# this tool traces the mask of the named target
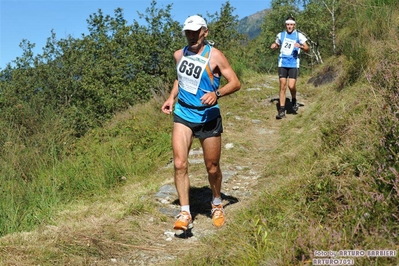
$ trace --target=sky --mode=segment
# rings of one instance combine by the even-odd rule
[[[23,50],[18,46],[24,38],[35,45],[34,56],[41,54],[42,50],[51,34],[51,30],[54,30],[57,40],[71,36],[75,38],[80,38],[83,34],[87,35],[87,20],[91,14],[97,13],[100,8],[104,15],[109,15],[114,18],[114,10],[119,7],[123,9],[124,18],[130,26],[135,19],[141,24],[137,12],[144,14],[146,9],[150,6],[151,0],[33,0],[0,0],[0,69],[4,69],[6,65],[22,55]],[[190,15],[199,14],[206,17],[207,13],[213,14],[217,11],[220,15],[220,9],[228,0],[204,0],[200,1],[178,0],[156,0],[157,8],[166,8],[167,4],[172,4],[171,14],[173,19],[183,24],[184,20]],[[233,15],[237,15],[239,19],[243,18],[265,9],[270,8],[271,0],[230,0],[230,5],[235,8]]]

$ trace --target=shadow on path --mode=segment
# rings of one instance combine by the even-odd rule
[[[291,99],[287,98],[286,97],[285,109],[287,114],[296,114],[298,113],[293,110],[293,107]],[[276,102],[276,108],[277,112],[279,111],[280,107],[279,98],[273,98],[269,101],[272,102]],[[302,107],[305,105],[298,102],[299,106]]]
[[[193,220],[195,220],[195,218],[198,214],[205,215],[208,217],[211,217],[211,209],[212,193],[211,189],[207,186],[201,187],[190,187],[190,194],[189,198],[190,202],[190,209]],[[222,193],[222,200],[228,202],[223,205],[226,207],[232,204],[239,202],[239,199],[235,197],[227,195]],[[177,199],[171,203],[178,206],[180,201]]]
[[[190,187],[190,194],[189,198],[190,202],[190,211],[192,216],[193,222],[196,216],[200,214],[206,216],[210,218],[211,216],[211,209],[212,193],[211,189],[207,186],[201,187]],[[227,195],[222,193],[222,200],[228,202],[224,204],[224,207],[237,203],[239,199],[235,197]],[[188,229],[188,230],[180,232],[175,232],[175,237],[180,238],[188,238],[193,237],[192,229]],[[177,199],[171,203],[179,206],[179,200]]]

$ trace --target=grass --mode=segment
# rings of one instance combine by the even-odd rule
[[[240,209],[229,213],[229,223],[227,229],[202,238],[194,249],[188,249],[173,265],[180,265],[188,261],[193,265],[304,265],[312,260],[316,250],[397,249],[395,234],[398,229],[396,221],[383,214],[394,212],[388,196],[379,190],[374,174],[375,158],[382,135],[379,130],[378,117],[382,116],[384,100],[365,83],[357,83],[351,87],[336,89],[333,84],[317,87],[306,84],[308,77],[300,77],[300,98],[306,102],[306,108],[292,119],[276,122],[274,116],[276,111],[270,99],[277,95],[275,76],[247,74],[241,91],[221,103],[224,116],[225,132],[223,143],[233,143],[236,148],[223,156],[223,164],[242,165],[249,152],[253,161],[247,170],[260,169],[262,175],[258,180],[258,192]],[[163,247],[158,247],[154,242],[160,232],[146,230],[146,222],[150,219],[160,226],[170,219],[157,211],[151,196],[167,181],[171,181],[173,169],[164,167],[171,157],[170,137],[171,119],[160,113],[161,98],[118,115],[104,128],[95,130],[70,147],[68,158],[41,172],[37,180],[48,183],[44,186],[33,182],[25,194],[26,200],[33,201],[34,216],[22,216],[30,211],[8,206],[16,211],[8,214],[8,224],[18,224],[22,217],[33,219],[26,232],[7,235],[0,239],[0,263],[8,265],[63,265],[67,264],[86,265],[112,257],[125,258],[134,251],[166,252]],[[262,129],[276,132],[267,138],[254,141],[253,134],[246,133],[255,120],[263,121]],[[364,258],[356,258],[356,265],[390,265],[397,260],[391,258]],[[200,170],[201,166],[192,166],[191,171]],[[131,265],[131,260],[126,260],[120,265]],[[198,148],[198,142],[194,142],[193,148]],[[201,174],[192,178],[202,179]]]
[[[7,141],[2,145],[1,168],[0,233],[0,265],[107,265],[116,257],[119,265],[133,265],[144,261],[143,254],[150,254],[151,259],[177,257],[176,261],[166,260],[165,265],[309,265],[317,251],[362,250],[381,249],[398,250],[398,141],[397,103],[397,75],[398,71],[397,44],[397,11],[389,8],[377,13],[369,6],[362,6],[372,17],[358,15],[357,21],[347,18],[349,27],[340,32],[338,47],[343,50],[341,56],[328,59],[325,64],[336,71],[336,78],[333,83],[317,87],[307,84],[308,76],[301,76],[299,86],[300,98],[306,105],[297,116],[276,122],[274,118],[276,110],[270,99],[277,97],[277,77],[253,73],[238,65],[243,89],[221,101],[225,131],[222,142],[233,144],[235,148],[228,151],[223,150],[222,165],[226,167],[242,166],[248,172],[255,170],[260,174],[250,200],[240,203],[243,207],[229,209],[228,223],[225,228],[194,241],[190,239],[166,243],[158,243],[165,224],[170,223],[171,218],[159,212],[151,196],[164,184],[173,182],[173,168],[165,168],[172,156],[170,141],[172,120],[159,111],[163,99],[156,97],[151,101],[116,115],[106,126],[94,130],[79,140],[70,139],[67,133],[58,135],[50,132],[48,128],[62,128],[55,119],[49,119],[43,135],[32,136],[30,143],[19,141],[19,136],[30,133],[3,130],[2,134]],[[355,257],[356,265],[391,265],[399,263],[397,258],[377,257]],[[194,180],[204,181],[203,166],[195,165],[190,168]],[[384,22],[378,28],[368,22],[376,17]],[[382,41],[381,32],[394,38]],[[352,33],[363,35],[353,41]],[[253,131],[260,130],[268,134],[258,135]],[[34,127],[35,122],[28,119],[26,123]],[[199,147],[199,143],[194,141],[193,148]]]
[[[167,120],[163,120],[158,116],[159,120],[153,119],[159,111],[158,106],[152,106],[154,102],[139,106],[144,109],[131,110],[124,113],[122,118],[117,117],[106,128],[94,130],[89,134],[76,143],[72,142],[66,150],[67,154],[63,160],[55,159],[51,165],[42,164],[33,174],[23,182],[16,180],[11,176],[8,178],[2,177],[3,196],[0,201],[2,209],[0,224],[0,234],[5,235],[13,232],[30,230],[43,223],[48,223],[51,219],[54,210],[59,206],[78,199],[85,198],[89,199],[97,195],[108,194],[109,189],[116,189],[128,180],[135,182],[141,182],[147,177],[144,173],[152,172],[160,165],[168,161],[171,156],[170,143],[170,124]],[[135,117],[139,116],[141,121],[138,125]]]
[[[206,247],[200,252],[187,256],[183,261],[192,261],[191,265],[300,265],[310,263],[315,250],[333,251],[348,250],[386,249],[397,250],[396,236],[399,229],[395,220],[382,214],[394,212],[388,198],[379,193],[375,183],[374,168],[380,140],[383,136],[379,129],[378,119],[382,114],[384,100],[376,95],[368,84],[360,83],[341,90],[334,90],[334,84],[316,88],[304,84],[305,78],[299,86],[302,94],[308,95],[309,99],[306,111],[281,126],[279,142],[275,144],[275,155],[267,163],[260,186],[264,188],[264,192],[249,203],[250,207],[234,215],[234,223],[229,229],[209,240],[214,249]],[[397,261],[393,258],[372,258],[362,257],[355,260],[357,265],[391,265]],[[273,176],[273,182],[267,177]]]
[[[385,162],[380,142],[386,138],[381,122],[390,117],[385,94],[361,78],[350,86],[343,86],[345,75],[337,71],[338,86],[335,82],[318,87],[307,84],[308,76],[299,77],[299,102],[304,101],[305,107],[295,116],[279,121],[274,120],[275,106],[269,101],[277,96],[277,77],[243,71],[242,90],[221,101],[225,132],[222,144],[231,143],[236,148],[223,152],[222,166],[242,166],[249,172],[255,170],[260,174],[253,196],[239,208],[229,211],[229,222],[224,229],[203,237],[194,242],[188,239],[189,245],[174,240],[168,244],[158,243],[165,224],[171,219],[158,211],[152,196],[163,184],[172,182],[173,168],[165,168],[172,156],[170,141],[172,120],[159,111],[163,100],[155,97],[152,101],[118,114],[103,128],[98,128],[76,142],[66,142],[69,146],[61,157],[55,155],[52,165],[37,170],[33,179],[16,182],[11,178],[3,178],[1,225],[3,236],[0,240],[0,264],[9,265],[107,265],[111,258],[118,258],[119,265],[135,265],[147,251],[153,257],[166,258],[177,254],[173,247],[184,247],[176,261],[165,261],[165,265],[244,265],[309,265],[315,257],[315,251],[361,250],[383,249],[398,250],[397,236],[399,231],[394,183],[383,183],[379,175],[380,164]],[[398,258],[376,257],[355,257],[356,265],[394,265]],[[189,169],[193,179],[204,181],[203,166],[195,165]],[[346,63],[343,57],[326,62],[338,69]],[[23,152],[19,144],[9,143],[10,147]],[[265,135],[256,134],[253,130],[262,130],[269,133]],[[193,148],[199,148],[199,143],[194,141]]]

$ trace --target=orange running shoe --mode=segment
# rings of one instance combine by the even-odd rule
[[[190,214],[188,212],[184,211],[183,211],[176,217],[177,219],[174,225],[174,229],[177,230],[184,230],[191,229],[193,226],[192,218]]]
[[[218,205],[213,205],[212,203],[212,209],[211,213],[213,224],[215,227],[219,227],[223,226],[223,225],[225,221],[224,211],[223,206],[222,204]]]

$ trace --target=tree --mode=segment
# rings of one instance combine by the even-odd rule
[[[220,9],[220,13],[216,12],[213,14],[208,14],[210,21],[208,22],[208,26],[210,31],[209,35],[210,37],[217,47],[227,53],[229,50],[233,50],[233,54],[237,51],[236,47],[240,47],[240,46],[245,39],[244,35],[240,34],[237,29],[239,24],[237,15],[232,15],[235,9],[228,0]]]
[[[134,44],[134,50],[137,55],[143,62],[144,71],[153,78],[158,78],[172,83],[175,78],[173,55],[174,51],[183,46],[183,37],[180,24],[172,19],[170,12],[172,8],[171,4],[167,5],[165,9],[160,9],[156,7],[157,2],[153,0],[150,5],[150,7],[146,9],[146,14],[139,14],[139,17],[148,23],[142,27],[139,27],[137,21],[135,24],[135,32],[136,40]]]
[[[307,33],[309,37],[313,55],[318,63],[322,62],[321,58],[321,54],[332,55],[336,53],[336,11],[337,5],[336,0],[311,0],[309,1],[303,1],[304,10],[301,14],[302,21],[300,25],[303,30]]]

